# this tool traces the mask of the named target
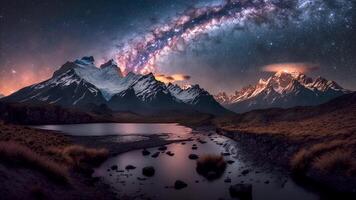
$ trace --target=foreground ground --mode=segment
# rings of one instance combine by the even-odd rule
[[[68,136],[50,131],[42,131],[22,126],[6,124],[0,121],[0,184],[2,199],[114,199],[116,195],[111,192],[110,188],[99,180],[91,177],[93,167],[97,166],[110,156],[132,150],[168,144],[174,142],[180,142],[184,140],[172,140],[168,141],[159,136],[151,135],[148,139],[141,141],[128,142],[120,144],[111,136],[89,137]]]
[[[356,190],[356,93],[343,96],[328,103],[315,107],[303,107],[287,109],[274,109],[254,111],[248,113],[220,118],[215,119],[214,122],[220,132],[225,135],[239,141],[261,158],[267,158],[272,162],[277,162],[291,169],[297,178],[310,180],[320,184],[330,189],[343,193],[351,193],[355,194]]]

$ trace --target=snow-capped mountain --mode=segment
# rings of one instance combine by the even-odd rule
[[[203,112],[207,112],[208,113],[212,111],[213,113],[217,113],[221,112],[220,109],[220,105],[214,98],[214,97],[205,90],[198,85],[179,87],[178,85],[174,85],[170,83],[169,83],[167,87],[171,94],[186,104],[194,106],[194,107]]]
[[[239,113],[246,112],[251,110],[275,107],[287,108],[297,106],[309,106],[321,104],[342,95],[351,92],[344,89],[333,81],[326,80],[326,78],[318,77],[314,80],[304,74],[296,72],[289,73],[281,71],[265,80],[261,78],[257,84],[246,87],[232,95],[228,95],[223,92],[214,96],[216,100],[229,109]]]
[[[0,93],[0,98],[2,98],[6,95],[4,95]]]
[[[170,89],[172,85],[167,86],[163,83],[156,80],[153,74],[142,75],[131,73],[123,76],[119,68],[115,62],[111,60],[99,67],[95,66],[93,57],[84,57],[73,62],[67,62],[56,71],[51,78],[43,82],[26,87],[3,99],[5,101],[9,101],[33,103],[42,102],[59,105],[66,107],[72,107],[84,109],[92,108],[94,106],[107,105],[112,111],[129,111],[141,113],[150,113],[158,111],[175,110],[199,111],[207,113],[218,114],[226,112],[226,109],[216,102],[212,96],[198,86],[186,89],[182,89],[175,85],[176,91]]]

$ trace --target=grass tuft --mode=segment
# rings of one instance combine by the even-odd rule
[[[71,145],[63,148],[51,148],[50,152],[58,155],[65,159],[64,160],[64,161],[75,169],[81,169],[88,168],[91,166],[97,166],[107,159],[109,155],[109,153],[107,149],[100,148],[102,149],[88,148],[83,146],[77,145]]]
[[[226,163],[223,157],[219,155],[204,155],[199,158],[197,162],[197,166],[196,169],[198,173],[205,177],[209,180],[213,180],[218,178],[222,175],[226,168]]]

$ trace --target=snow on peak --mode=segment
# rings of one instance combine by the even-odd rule
[[[267,80],[261,79],[259,81],[255,86],[250,86],[246,87],[232,95],[226,95],[220,94],[215,96],[217,100],[221,100],[219,102],[226,104],[237,103],[263,95],[269,95],[273,94],[278,96],[282,96],[288,94],[297,94],[303,91],[308,91],[318,93],[324,93],[330,91],[334,91],[347,93],[348,91],[344,89],[335,82],[327,80],[322,77],[318,77],[314,80],[302,73],[298,72],[293,72],[279,71],[269,78]],[[228,99],[231,102],[227,102]]]
[[[93,56],[85,56],[80,59],[75,60],[74,63],[79,65],[80,66],[95,66],[94,63],[95,61]]]

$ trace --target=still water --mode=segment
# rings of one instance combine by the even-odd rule
[[[225,137],[216,134],[212,131],[198,132],[194,132],[189,128],[175,124],[113,124],[58,125],[40,126],[36,128],[60,131],[72,135],[94,136],[99,135],[117,135],[126,136],[138,134],[142,135],[153,134],[169,133],[170,137],[193,138],[193,141],[189,141],[184,143],[178,143],[167,145],[167,150],[161,151],[156,148],[147,149],[151,154],[143,157],[142,150],[137,150],[128,152],[109,159],[95,170],[94,177],[100,177],[107,183],[108,183],[117,194],[119,198],[132,197],[139,199],[146,198],[167,200],[168,199],[187,200],[192,199],[232,199],[229,193],[229,187],[236,183],[252,184],[252,199],[259,200],[273,199],[274,200],[312,200],[319,199],[318,195],[312,192],[306,190],[298,185],[286,174],[276,169],[272,168],[265,169],[254,165],[240,153],[237,143]],[[191,153],[201,156],[208,155],[221,155],[221,153],[229,153],[230,155],[223,156],[226,161],[231,160],[235,162],[231,164],[227,164],[227,167],[220,179],[210,181],[196,172],[196,161],[188,158]],[[148,166],[153,166],[156,174],[152,177],[145,177],[142,173],[142,168]],[[175,180],[181,180],[188,184],[186,188],[179,190],[174,189],[173,187]],[[133,165],[137,169],[129,170],[124,169],[128,165]],[[157,152],[160,152],[158,157],[154,158],[150,155]],[[191,149],[194,143],[198,148],[195,150]],[[172,156],[165,154],[169,151],[175,154]],[[109,169],[115,165],[119,168],[114,170]],[[227,178],[231,179],[231,182],[224,182]],[[247,170],[249,172],[243,175],[242,172]],[[204,141],[207,143],[202,143],[198,141]]]

